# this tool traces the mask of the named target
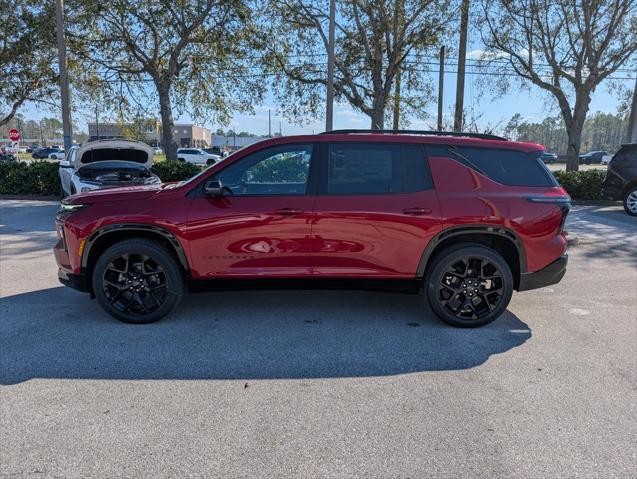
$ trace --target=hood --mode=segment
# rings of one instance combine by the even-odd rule
[[[155,184],[130,186],[128,187],[120,187],[101,189],[75,194],[64,199],[64,202],[68,204],[91,204],[104,202],[121,201],[132,201],[145,199],[155,195],[162,190],[162,185],[158,183]]]
[[[149,169],[152,166],[154,153],[153,148],[146,144],[141,142],[126,140],[99,140],[87,143],[78,148],[75,159],[74,167],[77,169],[89,164],[98,162],[109,161],[128,162],[142,165]]]

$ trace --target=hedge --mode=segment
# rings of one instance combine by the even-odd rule
[[[12,195],[60,196],[61,188],[57,162],[52,162],[35,160],[27,162],[0,162],[0,194]],[[165,182],[187,180],[202,170],[198,167],[190,163],[173,160],[160,162],[153,165],[152,170]]]
[[[27,162],[0,162],[0,194],[17,195],[51,195],[60,196],[60,184],[57,162],[35,161]],[[570,172],[560,171],[554,172],[556,179],[566,190],[574,200],[599,200],[603,199],[601,194],[602,184],[606,174],[605,170],[587,170],[589,171]],[[165,182],[186,180],[201,171],[197,166],[190,163],[172,160],[153,164],[152,170]]]
[[[585,171],[557,171],[553,173],[555,177],[560,184],[569,194],[573,200],[601,200],[605,198],[602,195],[602,184],[605,178],[606,174],[605,170],[594,169]]]

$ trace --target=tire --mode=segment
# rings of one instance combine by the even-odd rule
[[[177,158],[178,161],[185,162],[185,159],[183,158]]]
[[[499,253],[482,245],[467,243],[463,243],[443,250],[434,257],[425,279],[425,292],[429,305],[436,315],[445,322],[455,327],[472,328],[485,325],[495,320],[504,312],[510,301],[514,285],[512,273],[507,263]],[[480,263],[479,271],[475,270]]]
[[[624,209],[626,213],[632,216],[637,216],[637,186],[633,186],[632,188],[628,190],[623,199],[623,203]]]
[[[93,290],[98,301],[105,311],[120,321],[135,324],[145,324],[157,321],[172,311],[182,298],[184,290],[184,280],[180,267],[172,254],[157,242],[145,239],[129,239],[115,244],[102,253],[93,268],[92,281]]]

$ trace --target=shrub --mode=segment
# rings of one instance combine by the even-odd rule
[[[199,167],[191,163],[175,160],[166,160],[153,165],[152,170],[163,182],[178,181],[186,180],[190,178],[201,171]]]
[[[20,162],[0,162],[0,194],[27,195],[52,195],[59,196],[61,186],[58,171],[58,162],[32,161],[28,163]]]
[[[606,175],[606,171],[597,169],[585,171],[558,171],[553,174],[562,187],[568,192],[572,199],[577,200],[599,200],[604,199],[601,192],[603,181]]]

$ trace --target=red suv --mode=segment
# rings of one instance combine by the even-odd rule
[[[190,179],[179,183],[100,190],[66,197],[56,220],[58,239],[55,249],[61,282],[95,297],[107,312],[124,322],[149,323],[166,315],[177,305],[185,289],[228,289],[264,286],[422,290],[434,312],[444,321],[458,327],[482,326],[498,317],[507,307],[513,290],[522,291],[557,283],[565,275],[567,242],[563,228],[571,200],[543,164],[541,145],[506,141],[496,136],[409,131],[376,131],[340,130],[326,134],[270,139],[245,148]]]

